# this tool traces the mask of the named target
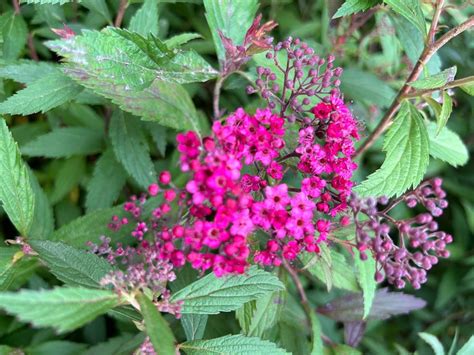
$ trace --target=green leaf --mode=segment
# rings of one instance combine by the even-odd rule
[[[22,154],[34,157],[44,157],[53,158],[68,157],[76,155],[89,155],[98,153],[102,150],[103,142],[103,133],[99,131],[83,127],[66,127],[64,128],[58,128],[46,134],[40,136],[23,146],[22,150]]]
[[[460,88],[468,94],[472,96],[474,96],[474,83],[469,83],[471,84],[468,84],[460,86]]]
[[[443,91],[443,103],[439,114],[437,117],[437,126],[436,135],[438,135],[445,126],[446,126],[447,122],[451,115],[453,107],[453,101],[452,99],[446,91]]]
[[[237,309],[245,303],[263,296],[270,292],[284,289],[283,284],[279,281],[277,277],[256,267],[251,267],[245,275],[234,275],[218,278],[212,273],[193,283],[182,289],[173,295],[171,299],[172,302],[181,301],[185,301],[181,312],[184,314],[217,314],[221,312],[229,312]]]
[[[86,165],[85,160],[81,157],[77,156],[68,159],[62,163],[56,175],[53,189],[50,196],[51,203],[55,204],[62,200],[72,189],[78,185],[86,170]]]
[[[112,270],[111,265],[103,258],[91,253],[80,250],[66,244],[58,242],[34,240],[30,240],[29,243],[34,250],[38,253],[41,260],[45,262],[50,270],[58,279],[71,286],[80,286],[88,288],[99,288],[101,279]]]
[[[53,327],[60,333],[68,332],[80,327],[119,304],[118,296],[114,292],[103,290],[95,290],[80,288],[56,288],[51,290],[23,290],[17,293],[0,293],[0,308],[4,309],[7,313],[17,316],[21,321],[30,322],[36,327]]]
[[[20,55],[27,41],[28,28],[22,16],[10,11],[0,16],[0,30],[3,40],[3,59],[8,62],[16,60]]]
[[[422,179],[429,163],[429,142],[428,135],[421,116],[415,107],[408,102],[404,101],[388,132],[384,142],[383,150],[387,153],[386,157],[380,169],[369,175],[367,179],[359,185],[355,187],[355,191],[362,196],[379,196],[384,195],[388,197],[400,195],[413,186],[416,186]]]
[[[391,18],[394,23],[398,38],[412,65],[415,65],[423,51],[425,42],[422,34],[414,25],[404,18],[400,16],[391,16]],[[441,60],[439,55],[435,53],[428,62],[425,68],[429,74],[433,75],[434,74],[440,72],[441,66]]]
[[[206,18],[211,31],[219,61],[222,63],[225,58],[225,50],[218,32],[221,31],[223,35],[232,40],[235,45],[242,45],[246,32],[252,23],[259,5],[257,0],[238,1],[226,0],[204,0],[204,4],[206,12]]]
[[[27,236],[29,230],[34,217],[35,201],[35,197],[33,189],[31,185],[29,174],[26,164],[22,160],[18,147],[9,131],[4,119],[0,117],[0,199],[2,206],[9,218],[16,228],[23,236]]]
[[[310,315],[311,324],[312,336],[312,344],[311,355],[317,355],[322,354],[324,353],[323,349],[322,334],[321,325],[315,313],[316,312],[311,312]]]
[[[31,185],[34,192],[35,200],[35,205],[33,221],[31,225],[29,230],[28,235],[30,239],[47,239],[51,234],[54,230],[54,217],[52,208],[47,196],[39,184],[36,177],[31,170],[29,172]]]
[[[426,24],[421,6],[420,0],[384,0],[384,2],[390,6],[394,11],[402,16],[407,20],[411,22],[422,34],[426,34]]]
[[[137,299],[140,305],[141,314],[142,314],[145,322],[146,332],[150,339],[156,352],[165,355],[175,355],[176,353],[175,339],[169,325],[163,317],[158,311],[155,305],[143,294],[138,294]]]
[[[246,337],[242,335],[228,335],[223,337],[207,340],[197,340],[181,344],[179,349],[183,349],[187,355],[207,355],[212,353],[219,354],[246,355],[277,355],[290,354],[282,349],[277,347],[277,345],[268,341],[262,340],[256,337]]]
[[[357,270],[357,278],[362,289],[363,293],[364,310],[363,315],[363,319],[366,319],[370,312],[374,300],[376,288],[377,285],[375,279],[376,267],[376,263],[374,258],[371,252],[367,252],[367,260],[361,260],[358,251],[356,251],[354,256],[354,260]]]
[[[109,132],[115,156],[125,169],[135,180],[142,188],[147,189],[148,186],[156,181],[156,172],[152,161],[150,157],[148,144],[144,135],[141,129],[140,122],[136,118],[129,116],[125,118],[122,111],[116,110],[111,119]]]
[[[392,102],[396,93],[390,86],[373,74],[356,68],[347,68],[343,73],[341,79],[341,90],[349,97],[356,101],[360,101],[378,105],[382,107],[388,107]]]
[[[329,292],[333,286],[337,288],[343,289],[356,292],[360,290],[357,281],[353,267],[347,263],[345,256],[333,249],[329,249],[327,245],[320,245],[321,251],[320,255],[313,256],[308,253],[303,254],[302,261],[305,266],[304,269],[306,269],[314,276],[326,285]]]
[[[151,136],[154,143],[160,154],[164,157],[166,152],[167,140],[168,134],[167,136],[167,131],[166,127],[164,127],[158,124],[150,122],[144,122],[144,128]]]
[[[48,111],[64,103],[74,99],[83,89],[66,76],[61,73],[54,73],[46,76],[39,80],[33,82],[24,89],[19,91],[0,104],[0,113],[23,115],[27,115],[35,113]]]
[[[80,1],[83,6],[87,8],[91,11],[101,15],[111,26],[112,24],[112,20],[109,9],[108,8],[106,0],[82,0]]]
[[[86,209],[89,212],[98,209],[111,207],[118,197],[126,181],[127,175],[125,171],[116,159],[112,150],[109,149],[105,152],[104,152],[95,165],[93,175],[87,186]]]
[[[409,84],[411,87],[418,89],[432,89],[436,88],[441,87],[454,80],[458,67],[454,66],[449,68],[431,76],[426,77],[422,79],[419,79]]]
[[[195,39],[202,38],[202,36],[198,33],[182,33],[177,35],[176,35],[165,41],[165,44],[169,47],[167,48],[173,49],[185,44],[190,41]]]
[[[455,167],[465,165],[469,158],[469,153],[465,145],[457,134],[446,127],[443,128],[439,134],[437,134],[437,125],[433,122],[429,122],[427,125],[427,129],[430,142],[430,155],[435,158],[446,162]]]
[[[145,0],[143,4],[139,10],[135,14],[131,19],[129,27],[130,31],[138,33],[144,36],[148,35],[150,33],[156,36],[158,35],[159,26],[158,7],[158,1],[154,0]]]
[[[51,341],[43,342],[40,344],[31,346],[25,349],[27,354],[32,355],[47,355],[51,354],[72,355],[83,354],[83,353],[87,346],[86,344],[75,343],[70,341],[60,340],[53,340]]]
[[[341,344],[339,344],[334,347],[331,348],[332,352],[332,355],[362,355],[362,353],[358,350],[354,348],[347,345]]]
[[[88,241],[98,242],[100,236],[109,234],[111,230],[107,227],[114,215],[121,215],[123,212],[123,206],[117,206],[117,207],[95,211],[78,218],[56,230],[52,235],[50,239],[54,241],[61,241],[75,247],[81,248],[85,248]],[[125,227],[124,228],[124,234],[131,232],[130,228]]]
[[[367,10],[379,3],[379,0],[346,0],[339,8],[335,14],[334,13],[333,19],[341,17],[350,15],[358,12]]]
[[[21,3],[34,4],[56,4],[61,5],[75,1],[73,0],[20,0]],[[81,0],[77,1],[80,2],[80,1]]]
[[[13,247],[0,247],[0,291],[4,291],[21,286],[22,283],[26,282],[33,272],[37,265],[36,259],[24,255],[24,254],[19,248]]]
[[[29,84],[51,74],[60,74],[59,67],[48,62],[23,61],[19,64],[13,64],[0,67],[0,77],[10,79],[23,84]]]
[[[198,116],[195,108],[186,90],[175,82],[185,82],[207,80],[216,75],[215,71],[194,52],[180,51],[164,65],[160,66],[134,42],[124,36],[125,34],[136,39],[141,36],[126,31],[107,28],[101,32],[95,31],[83,31],[83,35],[63,40],[48,42],[50,48],[65,58],[66,63],[65,68],[66,73],[82,85],[92,90],[96,93],[110,99],[124,110],[149,121],[156,121],[164,125],[178,129],[190,129],[199,130]],[[147,40],[143,39],[148,44],[152,45]],[[159,52],[159,47],[154,49]]]
[[[421,332],[417,334],[425,341],[425,342],[431,346],[435,354],[436,355],[444,355],[445,353],[442,343],[439,341],[437,337],[428,333]]]
[[[280,303],[281,296],[280,292],[274,292],[266,295],[257,299],[254,306],[250,306],[254,308],[252,314],[248,328],[244,333],[248,336],[253,336],[262,337],[267,329],[271,328],[275,325],[278,320],[280,308],[279,306],[281,302]],[[250,303],[246,303],[247,306]]]
[[[473,354],[474,352],[474,336],[471,336],[470,338],[464,345],[457,353],[457,355],[466,355]]]
[[[189,341],[202,339],[205,331],[208,319],[208,315],[184,314],[180,318],[181,323],[186,335],[186,339]]]

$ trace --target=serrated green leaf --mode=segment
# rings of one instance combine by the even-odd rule
[[[411,86],[417,89],[432,89],[436,88],[441,87],[454,80],[457,71],[457,67],[453,66],[436,74],[417,80],[409,84]]]
[[[430,155],[435,158],[439,159],[446,162],[455,167],[465,165],[469,158],[469,153],[465,145],[457,134],[446,127],[443,128],[439,134],[437,134],[437,125],[433,122],[429,122],[427,125],[427,129],[430,142]]]
[[[244,2],[240,1],[224,0],[204,0],[204,4],[206,12],[205,16],[211,31],[219,61],[222,62],[225,58],[225,50],[218,32],[221,31],[223,35],[232,40],[235,45],[242,45],[246,32],[252,23],[259,5],[257,0],[248,0]]]
[[[22,161],[19,149],[9,131],[4,119],[0,117],[0,199],[3,208],[11,221],[16,228],[23,236],[27,236],[29,229],[34,218],[35,198],[28,171],[26,164]]]
[[[358,12],[365,11],[378,4],[380,0],[346,0],[339,8],[335,14],[334,13],[333,19],[341,17],[350,15]]]
[[[165,355],[175,355],[176,353],[175,339],[169,325],[163,317],[158,311],[155,305],[143,294],[139,294],[137,298],[140,305],[140,311],[143,316],[145,322],[146,332],[150,339],[156,352]]]
[[[110,149],[104,152],[95,165],[93,175],[87,186],[86,207],[87,212],[88,212],[98,209],[111,207],[118,197],[126,181],[127,175],[121,164],[116,159],[112,150]]]
[[[445,354],[444,349],[442,344],[438,339],[438,338],[431,334],[422,332],[417,334],[425,341],[425,342],[431,346],[435,354],[436,355],[443,355]]]
[[[99,131],[83,127],[67,127],[56,129],[46,134],[40,136],[22,147],[22,153],[26,156],[55,158],[68,157],[76,155],[89,155],[98,153],[102,150],[103,142],[103,133]]]
[[[250,336],[262,337],[267,329],[271,328],[277,323],[280,309],[279,310],[280,299],[281,297],[280,292],[273,292],[261,297],[256,300],[254,306],[250,306],[254,308],[254,310],[251,314],[250,323],[249,321],[248,326],[245,331],[245,335]]]
[[[268,341],[262,340],[256,337],[246,337],[242,335],[228,335],[223,337],[207,340],[197,340],[181,344],[179,349],[183,349],[187,355],[207,355],[213,353],[219,354],[246,355],[277,355],[290,354],[282,349],[277,347],[277,345]]]
[[[302,261],[308,271],[322,282],[326,284],[328,291],[331,290],[332,286],[338,288],[356,292],[360,290],[357,281],[353,267],[347,263],[345,256],[333,249],[329,249],[327,245],[322,244],[320,247],[321,251],[320,255],[314,256],[307,253],[302,255]]]
[[[52,273],[60,280],[69,285],[90,288],[99,288],[101,279],[112,270],[111,265],[103,258],[91,253],[81,250],[60,242],[34,240],[30,240],[28,244],[38,253],[41,260],[44,261]]]
[[[3,40],[3,59],[8,62],[16,60],[20,55],[27,41],[27,35],[28,31],[27,26],[22,16],[13,12],[9,11],[0,16],[0,29]]]
[[[244,304],[242,307],[238,308],[235,312],[235,316],[238,321],[243,334],[247,335],[247,334],[249,330],[256,307],[256,301],[254,300]]]
[[[357,278],[363,292],[364,310],[363,315],[363,319],[366,319],[370,312],[374,300],[376,288],[375,274],[376,272],[376,263],[373,257],[371,251],[367,252],[367,260],[361,260],[358,251],[356,251],[354,256],[354,260],[357,270]]]
[[[167,48],[173,49],[178,47],[189,42],[190,41],[195,39],[202,38],[202,36],[198,33],[182,33],[174,36],[165,41],[165,44],[169,47]]]
[[[437,127],[436,134],[437,136],[446,125],[451,115],[453,107],[453,101],[452,99],[446,91],[443,91],[443,103],[439,114],[437,117]]]
[[[33,258],[24,255],[24,254],[19,248],[11,246],[12,247],[0,247],[0,291],[5,291],[22,285],[30,277],[37,265],[37,260]]]
[[[457,353],[457,355],[469,355],[474,353],[474,336],[471,336],[467,342],[464,345]]]
[[[0,104],[0,113],[12,114],[27,115],[39,112],[46,112],[64,103],[74,99],[83,89],[66,76],[61,73],[53,73],[33,82],[24,89],[21,90]]]
[[[33,82],[51,74],[60,74],[59,67],[55,65],[48,62],[23,61],[19,64],[13,64],[0,67],[0,77],[10,79],[23,84],[30,84]]]
[[[181,323],[186,335],[186,339],[189,341],[202,339],[205,331],[208,319],[208,315],[184,314],[180,318]]]
[[[64,333],[80,327],[119,304],[118,296],[114,292],[103,290],[95,290],[80,288],[56,288],[51,290],[23,290],[17,293],[0,293],[0,308],[4,309],[7,313],[17,316],[20,320],[31,323],[36,327],[53,327],[60,333]]]
[[[36,177],[31,170],[29,172],[31,185],[34,192],[35,200],[35,205],[33,221],[31,225],[27,236],[31,239],[47,239],[51,234],[54,230],[54,217],[52,208],[47,196],[39,184]]]
[[[386,157],[380,169],[369,175],[367,179],[359,185],[355,187],[355,191],[362,196],[379,196],[384,195],[390,197],[395,195],[399,196],[412,186],[416,186],[422,179],[429,163],[429,142],[428,135],[421,116],[415,107],[408,102],[404,101],[388,132],[384,142],[383,150],[387,153]]]
[[[128,32],[121,30],[107,28],[101,32],[95,31],[84,31],[83,35],[65,40],[48,42],[48,46],[60,55],[64,57],[67,63],[65,69],[66,73],[82,85],[92,90],[96,93],[110,99],[124,110],[141,117],[145,120],[156,121],[164,125],[178,129],[190,129],[199,130],[198,116],[195,108],[186,90],[175,82],[185,82],[207,80],[217,73],[193,52],[179,51],[173,58],[167,67],[160,66],[135,43],[121,35]],[[182,65],[184,61],[189,59],[188,65]],[[137,38],[138,34],[127,33]],[[170,79],[174,82],[165,82]]]
[[[72,189],[78,185],[81,179],[84,174],[86,169],[86,165],[85,161],[82,157],[76,156],[78,157],[73,157],[63,162],[61,166],[56,175],[53,189],[50,196],[51,203],[54,205],[64,198]]]
[[[125,169],[142,188],[146,189],[148,186],[156,181],[156,172],[152,161],[150,157],[148,144],[144,135],[141,129],[140,122],[134,117],[129,116],[125,117],[122,111],[116,110],[111,119],[109,132],[115,156]]]
[[[129,27],[130,31],[138,33],[144,36],[146,36],[150,33],[156,36],[158,35],[159,26],[158,7],[158,1],[154,0],[145,0],[143,4],[140,8],[131,19]]]
[[[181,300],[185,302],[182,309],[182,314],[217,314],[221,312],[229,312],[237,309],[245,303],[263,296],[271,292],[284,289],[283,284],[279,281],[277,277],[256,267],[251,267],[245,275],[234,275],[218,278],[212,273],[180,290],[172,296],[172,302]]]
[[[422,34],[426,34],[426,24],[421,6],[420,0],[384,0],[384,2],[390,6],[394,11],[402,16],[407,20],[411,22]]]

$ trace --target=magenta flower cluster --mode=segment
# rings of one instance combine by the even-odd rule
[[[351,159],[354,149],[354,140],[358,138],[356,122],[339,96],[333,95],[326,101],[315,106],[308,122],[299,124],[298,142],[293,151],[288,152],[285,141],[287,121],[269,109],[259,109],[252,116],[240,108],[223,120],[214,123],[211,136],[201,139],[194,131],[178,134],[177,139],[181,170],[190,176],[184,188],[178,189],[172,184],[169,172],[163,172],[159,178],[159,184],[152,184],[148,190],[148,197],[160,195],[164,201],[146,218],[142,213],[146,197],[134,198],[123,205],[135,224],[132,235],[140,244],[141,255],[148,255],[147,247],[159,260],[167,260],[176,268],[188,263],[201,272],[211,270],[218,276],[233,273],[244,273],[251,260],[265,266],[282,264],[282,258],[292,262],[302,251],[319,252],[318,244],[326,240],[330,231],[332,218],[346,208],[352,185],[350,179],[356,166]],[[111,229],[117,230],[130,222],[128,218],[114,217],[110,225]],[[295,187],[284,182],[285,176],[301,176]],[[154,267],[148,264],[148,271]]]
[[[449,258],[449,252],[445,247],[454,240],[451,235],[438,230],[438,225],[434,218],[439,217],[448,205],[445,192],[442,188],[442,179],[434,178],[419,185],[416,189],[389,203],[388,199],[382,197],[378,199],[371,198],[365,199],[352,198],[350,204],[354,214],[356,229],[357,245],[363,259],[366,257],[365,251],[371,250],[377,262],[378,268],[374,278],[379,282],[385,280],[399,288],[403,288],[408,281],[417,290],[427,279],[427,272],[433,265],[438,263],[438,258]],[[418,214],[414,217],[401,220],[394,220],[388,213],[401,202],[411,209],[419,205],[423,206],[427,211]],[[398,235],[398,243],[394,242],[393,235]]]

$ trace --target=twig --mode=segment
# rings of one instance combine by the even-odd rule
[[[227,77],[227,75],[222,75],[217,78],[214,89],[213,96],[213,102],[214,120],[218,120],[220,118],[221,114],[219,106],[220,96],[222,88],[222,86],[224,82]]]
[[[470,77],[461,78],[463,79],[454,80],[443,86],[438,87],[434,88],[418,90],[410,92],[404,95],[403,98],[412,98],[421,96],[430,93],[441,90],[444,90],[459,87],[467,84],[474,83],[474,76],[468,76]]]
[[[39,61],[39,58],[34,45],[32,32],[28,34],[27,42],[29,50],[30,56],[34,61]]]
[[[287,261],[283,258],[282,260],[284,268],[287,270],[295,285],[299,293],[301,300],[302,305],[308,320],[311,325],[311,315],[313,311],[309,303],[303,286],[296,271],[291,267]],[[321,337],[326,344],[330,345],[335,345],[331,339],[325,335],[321,333]]]
[[[400,107],[402,101],[405,96],[410,90],[410,86],[409,84],[418,79],[424,67],[434,54],[449,41],[463,32],[474,26],[474,16],[472,16],[461,24],[453,28],[432,44],[426,46],[408,78],[403,86],[400,90],[386,113],[375,129],[358,149],[355,154],[356,157],[361,154],[374,144],[374,143],[389,126],[394,116]]]
[[[121,0],[119,6],[119,7],[116,18],[115,19],[114,26],[116,27],[120,27],[122,23],[124,16],[126,10],[128,6],[128,0]]]
[[[445,0],[438,0],[436,6],[432,21],[429,32],[427,38],[427,44],[430,45],[435,42],[435,37],[440,17],[441,14],[443,9],[444,1]]]
[[[14,8],[16,16],[17,15],[19,15],[21,10],[20,9],[19,0],[12,0],[12,4]]]

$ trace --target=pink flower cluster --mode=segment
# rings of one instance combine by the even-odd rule
[[[132,236],[142,243],[149,243],[160,259],[169,260],[174,267],[181,267],[187,262],[194,268],[201,271],[211,270],[218,276],[233,273],[244,273],[251,259],[262,265],[280,265],[283,258],[292,261],[303,251],[319,252],[318,244],[326,240],[331,227],[331,219],[346,207],[352,184],[350,179],[356,166],[350,158],[354,151],[353,140],[358,138],[356,122],[340,98],[333,95],[330,99],[315,106],[311,118],[300,123],[298,144],[289,153],[285,143],[286,125],[285,119],[275,114],[269,109],[258,109],[253,116],[240,108],[225,119],[214,123],[211,136],[201,139],[194,131],[178,134],[177,138],[181,169],[190,175],[185,187],[180,190],[173,185],[169,172],[162,172],[158,183],[150,186],[147,193],[152,197],[159,195],[164,200],[146,217],[142,212],[146,197],[134,198],[123,206],[136,222]],[[110,226],[117,230],[123,224],[129,223],[128,219],[115,217]],[[297,176],[299,183],[292,187],[283,181],[290,175]]]

